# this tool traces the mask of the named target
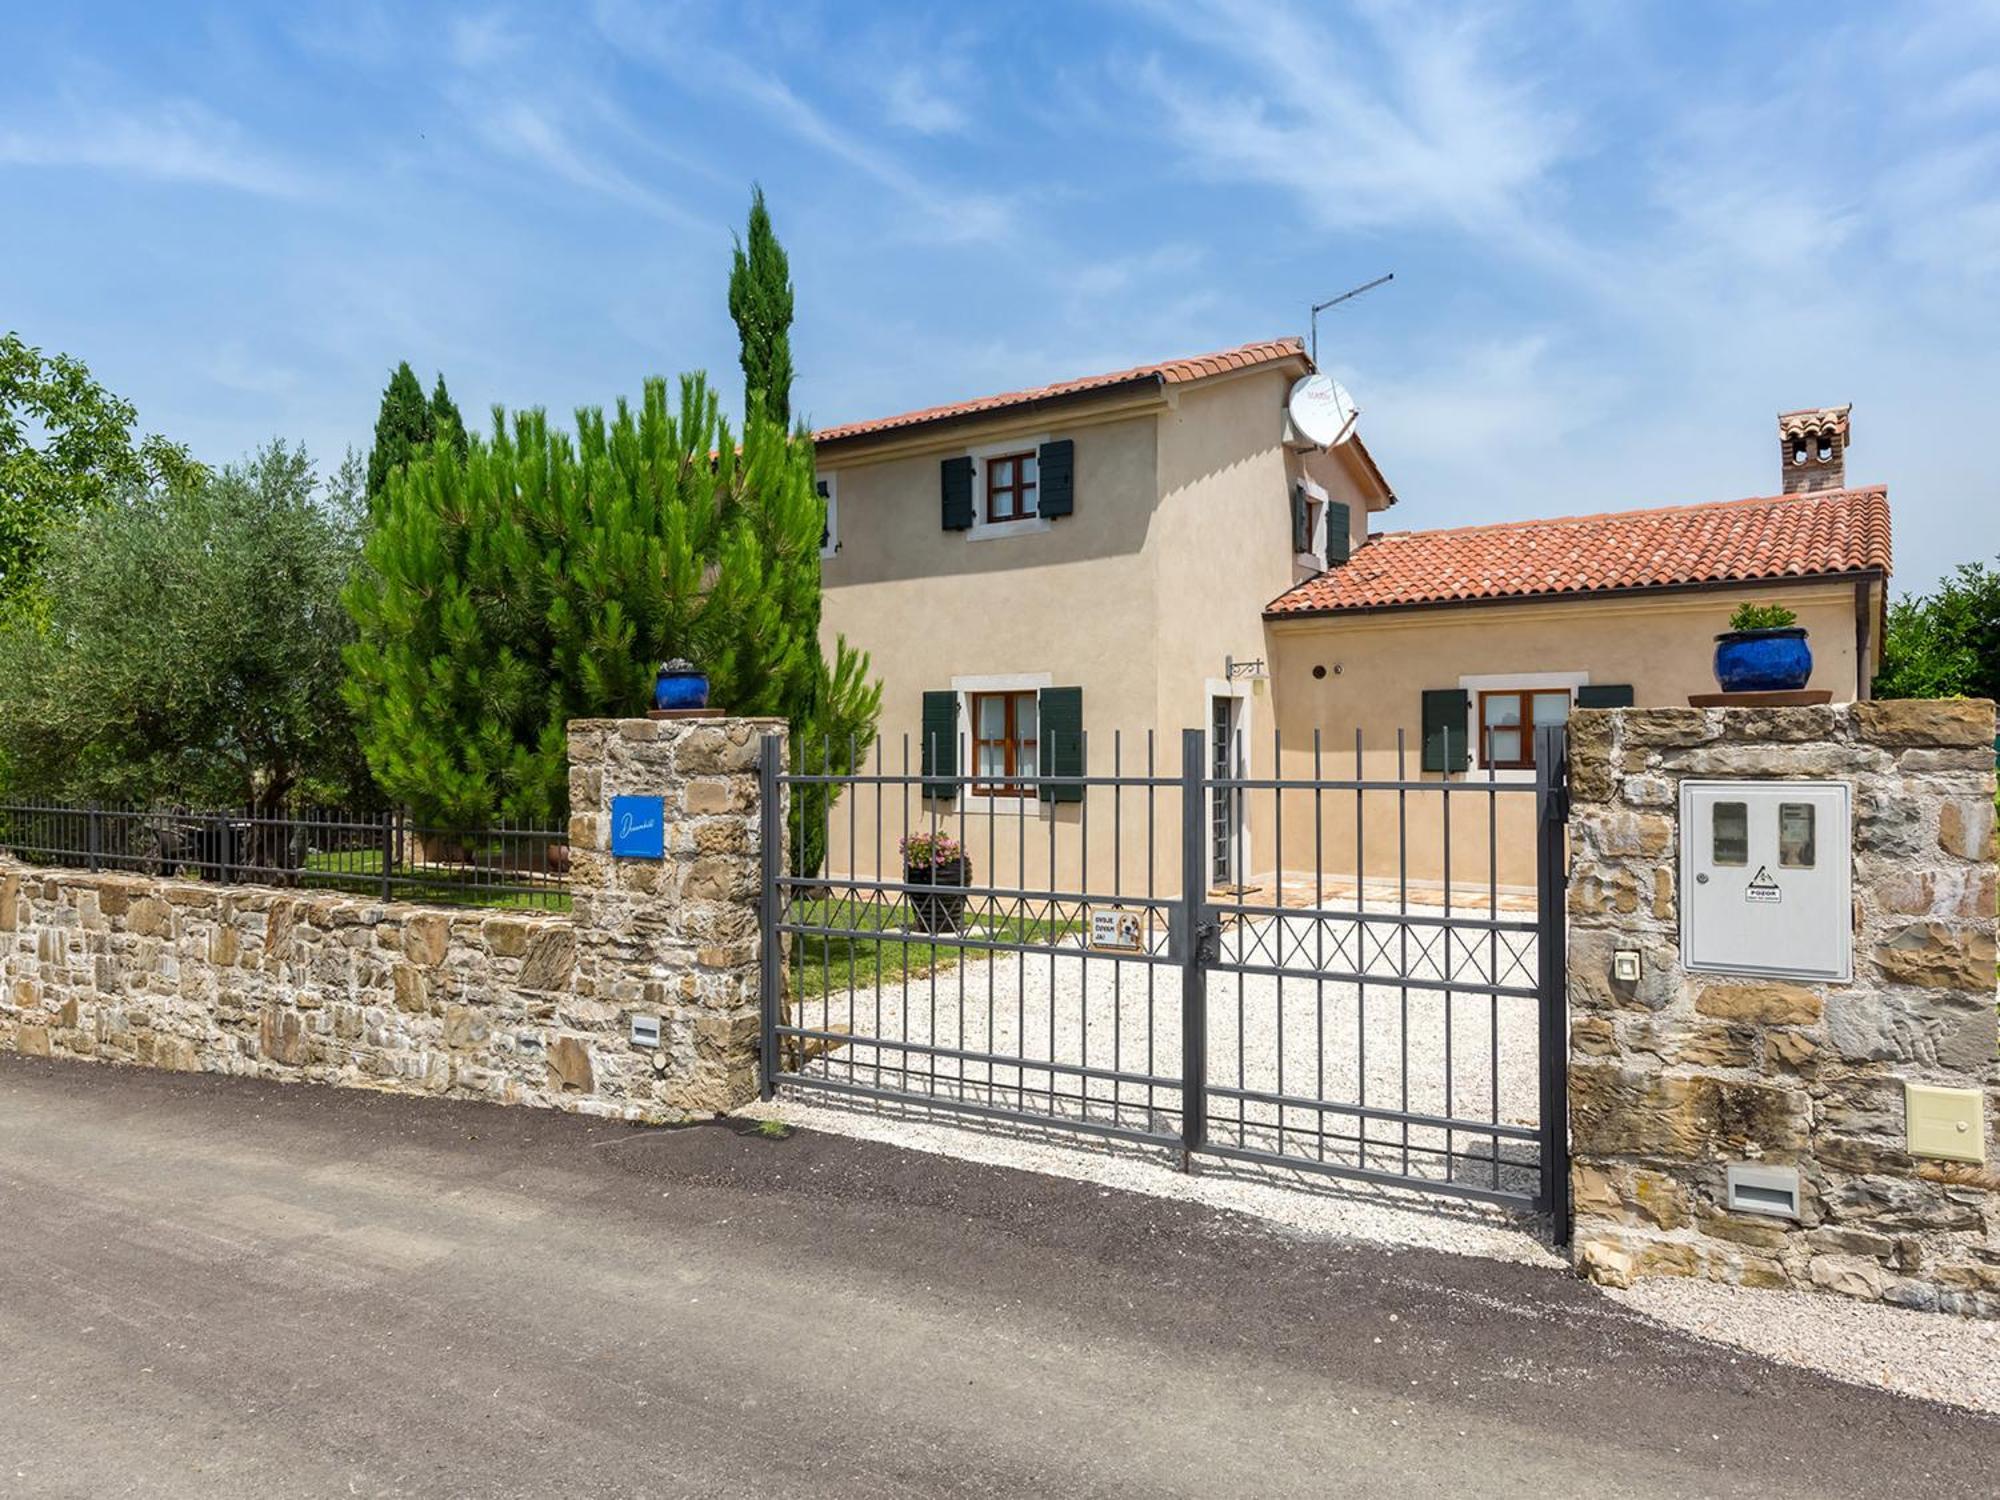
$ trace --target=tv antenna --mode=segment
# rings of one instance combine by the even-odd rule
[[[1314,367],[1318,369],[1317,344],[1317,317],[1320,312],[1355,298],[1392,280],[1394,273],[1390,272],[1329,299],[1312,305],[1310,312],[1311,338],[1311,357]]]

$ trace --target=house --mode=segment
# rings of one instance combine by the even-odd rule
[[[1867,698],[1880,658],[1891,557],[1887,490],[1844,484],[1850,413],[1842,408],[1785,414],[1779,419],[1782,493],[1762,497],[1450,529],[1372,534],[1349,558],[1278,596],[1267,609],[1275,711],[1287,777],[1309,773],[1305,749],[1316,730],[1362,735],[1364,775],[1483,779],[1532,778],[1535,724],[1564,722],[1573,706],[1678,705],[1713,689],[1713,639],[1742,602],[1783,603],[1808,630],[1814,659],[1810,688],[1827,690],[1836,702]],[[1498,882],[1516,887],[1532,879],[1532,840],[1517,819],[1497,830]],[[1488,870],[1484,806],[1465,798],[1454,848],[1482,877]],[[1393,835],[1420,850],[1437,850],[1443,833],[1427,822],[1401,831],[1382,818],[1372,832],[1379,849],[1364,862],[1378,868]],[[1352,753],[1339,774],[1356,774]]]
[[[1178,775],[1182,728],[1199,728],[1212,775],[1375,776],[1401,762],[1411,777],[1532,776],[1516,724],[1551,720],[1579,702],[1676,702],[1708,685],[1709,642],[1739,598],[1783,599],[1813,631],[1816,682],[1843,698],[1863,694],[1876,657],[1889,558],[1885,494],[1842,488],[1847,413],[1793,414],[1785,466],[1793,497],[1427,533],[1379,529],[1396,496],[1358,435],[1328,450],[1301,440],[1285,416],[1288,391],[1312,366],[1300,339],[1282,339],[825,429],[815,439],[825,504],[823,632],[866,649],[884,686],[882,771],[942,777],[934,797],[856,788],[831,819],[835,862],[857,872],[892,863],[900,833],[939,823],[964,838],[976,867],[1020,883],[1107,892],[1167,888],[1179,882],[1178,809],[1154,796],[1149,829],[1138,793],[1029,783],[1033,775]],[[1283,824],[1286,862],[1330,856],[1293,847],[1316,816],[1250,791],[1204,809],[1214,884],[1251,887],[1269,878]],[[1427,851],[1410,864],[1436,879]]]

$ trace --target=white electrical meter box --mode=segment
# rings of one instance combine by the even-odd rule
[[[1685,969],[1843,981],[1851,979],[1851,788],[1843,782],[1690,781],[1680,786],[1681,956]]]

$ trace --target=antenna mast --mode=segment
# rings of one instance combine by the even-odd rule
[[[1314,368],[1318,369],[1317,342],[1317,317],[1320,312],[1359,296],[1392,280],[1395,273],[1391,272],[1342,293],[1325,301],[1312,305],[1310,313],[1311,337],[1311,357]]]

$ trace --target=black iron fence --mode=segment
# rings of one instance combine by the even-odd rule
[[[509,822],[474,830],[427,826],[393,810],[376,813],[314,808],[216,810],[108,804],[0,804],[0,852],[31,864],[233,884],[254,884],[344,891],[361,896],[480,906],[565,909],[569,906],[567,828],[553,823]]]
[[[958,774],[939,777],[908,751],[851,756],[851,769],[784,765],[770,740],[760,767],[766,801],[824,786],[824,864],[804,875],[777,819],[765,823],[764,1088],[876,1099],[1180,1149],[1183,1161],[1220,1157],[1540,1210],[1560,1237],[1567,1222],[1563,889],[1566,747],[1560,725],[1535,730],[1531,766],[1427,775],[1412,746],[1279,745],[1254,775],[1246,749],[1188,730],[1176,766],[1164,765],[1150,734],[1129,754],[1120,736],[1076,775],[1012,767],[1004,779],[961,749]]]

